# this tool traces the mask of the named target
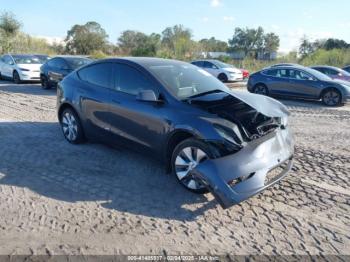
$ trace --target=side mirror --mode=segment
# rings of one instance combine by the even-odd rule
[[[9,61],[8,65],[9,64],[10,65],[14,65],[14,62],[13,61]]]
[[[162,102],[162,101],[158,99],[154,91],[152,90],[141,90],[137,95],[136,99],[140,101],[149,102]]]

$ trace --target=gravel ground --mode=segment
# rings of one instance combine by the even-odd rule
[[[14,85],[8,82],[0,82],[0,254],[200,254],[323,254],[350,254],[350,111],[350,106],[328,109],[317,102],[283,101],[292,112],[291,125],[296,137],[296,161],[292,172],[280,183],[243,203],[224,210],[217,204],[211,195],[199,196],[191,194],[178,185],[174,177],[166,174],[163,166],[149,158],[124,149],[113,149],[106,146],[89,143],[77,146],[68,144],[61,134],[56,118],[54,90],[44,91],[37,84]]]

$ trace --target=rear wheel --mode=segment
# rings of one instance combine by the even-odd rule
[[[13,82],[16,84],[20,84],[21,82],[20,76],[19,75],[17,71],[14,71],[13,74]]]
[[[67,108],[61,113],[60,118],[60,122],[63,134],[66,139],[69,143],[76,144],[83,143],[84,139],[83,129],[81,124],[79,118],[72,108]]]
[[[218,78],[220,81],[226,83],[224,82],[228,82],[228,78],[226,74],[222,73],[218,76]]]
[[[41,85],[43,89],[51,89],[51,86],[48,79],[45,75],[42,75],[41,78]]]
[[[340,104],[342,99],[341,100],[341,95],[339,91],[335,89],[330,89],[326,91],[325,91],[322,96],[322,101],[325,105],[330,106],[336,106]]]
[[[267,97],[268,93],[268,90],[266,86],[262,84],[259,84],[255,86],[253,90],[255,94],[266,95]]]
[[[208,190],[204,183],[199,178],[195,177],[192,171],[199,164],[211,158],[211,151],[208,145],[198,140],[190,138],[184,141],[177,145],[173,153],[171,161],[172,166],[172,170],[174,174],[182,186],[183,186],[188,190],[195,193],[199,194],[203,194],[208,192]]]

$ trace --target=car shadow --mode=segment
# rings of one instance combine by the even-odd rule
[[[0,185],[5,185],[29,189],[40,195],[53,199],[73,203],[80,201],[91,201],[98,202],[102,207],[114,210],[152,217],[191,221],[207,210],[219,205],[210,195],[197,195],[187,191],[179,184],[174,176],[166,174],[164,166],[156,161],[154,155],[146,156],[121,148],[113,148],[98,144],[87,143],[82,145],[72,145],[65,141],[61,133],[58,123],[22,122],[0,122]]]
[[[46,90],[42,89],[40,83],[32,83],[32,82],[17,84],[12,83],[14,82],[1,80],[0,83],[0,91],[15,93],[29,94],[34,95],[55,96],[56,96],[56,88],[53,88],[49,90]]]

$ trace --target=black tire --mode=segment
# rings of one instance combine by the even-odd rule
[[[177,179],[181,185],[191,192],[198,194],[203,194],[208,192],[208,188],[200,181],[196,179],[191,175],[190,166],[190,161],[185,160],[185,158],[186,157],[182,155],[183,151],[189,148],[192,149],[191,152],[194,152],[194,147],[202,151],[206,156],[200,159],[197,163],[200,163],[205,160],[213,158],[213,149],[207,144],[203,142],[193,138],[189,138],[178,144],[175,148],[172,155],[171,160],[171,169],[173,174]],[[187,163],[182,165],[177,162],[178,156]],[[192,179],[198,188],[191,188],[190,185],[192,183],[191,181]],[[188,172],[180,179],[178,174],[183,172]],[[196,157],[200,155],[198,150]],[[191,165],[191,168],[194,168],[196,166]]]
[[[66,108],[60,115],[60,123],[62,132],[65,138],[69,143],[74,144],[80,144],[84,142],[85,142],[85,138],[82,126],[79,118],[75,111],[71,108]]]
[[[17,71],[14,71],[13,74],[13,82],[16,84],[20,84],[21,82],[20,76],[19,75]]]
[[[225,83],[228,82],[228,78],[226,74],[222,73],[220,74],[219,74],[218,78],[221,82]]]
[[[51,85],[48,79],[45,75],[41,75],[41,84],[42,88],[48,90],[49,88],[50,90],[52,86]]]
[[[331,88],[324,91],[321,98],[324,105],[325,104],[327,106],[337,106],[341,104],[342,100],[342,96],[340,92],[336,89],[335,88]]]
[[[268,88],[263,84],[258,84],[254,86],[253,91],[256,95],[257,94],[268,96],[269,94]]]
[[[1,72],[0,73],[0,80],[3,80]]]

